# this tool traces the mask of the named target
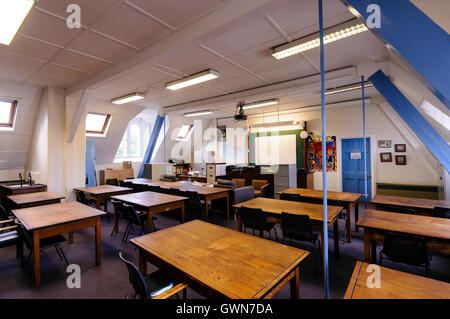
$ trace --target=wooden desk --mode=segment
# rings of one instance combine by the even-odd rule
[[[299,298],[299,265],[308,256],[309,252],[238,232],[233,230],[204,222],[196,220],[140,237],[132,239],[131,242],[139,248],[139,267],[142,273],[147,274],[147,262],[151,263],[182,282],[187,283],[189,287],[207,298],[258,299],[272,298],[289,280],[291,287],[291,298]]]
[[[40,206],[60,203],[61,199],[63,199],[66,197],[59,195],[46,191],[44,192],[30,193],[26,194],[12,195],[6,197],[11,201],[14,208],[23,208]]]
[[[102,186],[86,187],[74,189],[80,191],[81,191],[87,194],[96,201],[96,208],[100,210],[101,201],[106,201],[112,197],[110,196],[132,193],[132,188],[127,188],[111,185],[100,185]],[[107,205],[105,202],[104,210],[107,211]]]
[[[384,241],[384,234],[387,232],[395,232],[403,234],[415,235],[425,237],[427,241],[427,245],[430,250],[438,251],[442,253],[450,254],[450,219],[404,214],[373,210],[365,210],[356,224],[364,228],[364,261],[376,263],[376,243]]]
[[[328,200],[339,201],[343,203],[348,213],[347,214],[346,226],[347,234],[347,242],[351,244],[351,218],[352,220],[351,211],[352,207],[355,207],[355,230],[358,231],[356,226],[356,222],[359,216],[359,208],[358,201],[362,194],[357,193],[337,192],[331,191],[327,191]],[[287,189],[276,193],[280,196],[282,193],[297,194],[301,196],[315,199],[319,199],[323,200],[323,192],[319,190],[306,189],[302,188],[293,188]]]
[[[437,207],[450,208],[450,201],[438,200],[427,199],[415,198],[402,197],[396,196],[376,195],[370,203],[376,204],[376,210],[385,210],[387,206],[400,206],[415,209],[418,214],[427,215],[433,215],[433,210]]]
[[[373,270],[368,272],[367,268],[369,264],[358,261],[353,272],[349,285],[343,299],[450,299],[450,284],[443,282],[420,276],[414,275],[383,267],[380,267],[380,277],[381,283],[380,288],[369,288],[367,285],[368,276],[373,275]]]
[[[61,234],[74,232],[89,227],[95,227],[95,234],[96,248],[95,257],[96,265],[101,265],[101,236],[100,217],[106,213],[77,202],[67,202],[65,203],[13,210],[13,213],[24,227],[33,234],[34,250],[34,283],[35,287],[39,287],[41,282],[40,271],[40,240],[46,238]]]
[[[155,214],[168,211],[177,209],[181,209],[182,214],[181,219],[181,223],[185,222],[184,221],[185,215],[185,210],[184,201],[188,199],[187,197],[183,197],[153,192],[141,192],[137,193],[133,193],[124,195],[116,196],[111,197],[112,199],[120,201],[133,206],[138,210],[143,212],[147,214],[148,218],[148,231],[152,233],[152,216]],[[115,213],[115,218],[116,226],[115,231],[118,232],[117,215]]]
[[[230,189],[207,186],[209,184],[201,183],[190,184],[182,181],[180,182],[154,181],[146,179],[136,179],[132,180],[126,180],[138,184],[143,184],[153,186],[159,186],[166,189],[176,188],[182,191],[193,191],[198,193],[200,197],[205,203],[205,219],[208,220],[209,218],[209,212],[208,203],[213,200],[222,198],[226,198],[226,203],[227,220],[229,220],[229,193]]]
[[[323,205],[317,204],[307,203],[273,199],[259,197],[248,201],[233,205],[234,208],[244,207],[262,209],[267,216],[269,221],[281,224],[281,213],[283,212],[302,215],[308,215],[312,221],[313,229],[320,232],[321,238],[322,258],[323,256],[324,250],[323,215]],[[336,257],[340,256],[339,245],[339,236],[337,215],[342,211],[342,207],[328,205],[328,225],[333,225],[334,231],[334,245]],[[238,231],[242,231],[241,213],[238,209]]]

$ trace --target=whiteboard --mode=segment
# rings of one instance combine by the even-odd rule
[[[261,136],[255,138],[255,165],[265,165],[288,164],[296,164],[297,158],[296,139],[296,135],[278,135],[274,136]]]

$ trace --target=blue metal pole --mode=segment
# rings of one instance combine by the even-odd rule
[[[319,17],[320,39],[320,52],[321,74],[321,96],[322,112],[321,116],[322,120],[322,161],[323,183],[323,230],[324,236],[323,236],[324,262],[324,284],[325,298],[329,300],[329,282],[328,259],[328,231],[327,200],[327,162],[326,139],[326,120],[325,97],[325,84],[324,47],[323,16],[322,0],[319,0]]]
[[[361,77],[362,90],[362,94],[363,112],[363,124],[364,154],[364,171],[365,177],[364,175],[365,187],[365,192],[364,196],[365,200],[365,209],[369,208],[368,207],[368,186],[367,165],[367,153],[366,132],[366,125],[365,104],[365,95],[364,80],[364,76]]]

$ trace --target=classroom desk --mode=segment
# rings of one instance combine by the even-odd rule
[[[371,210],[365,210],[357,222],[357,225],[364,228],[364,261],[376,263],[376,244],[383,241],[385,232],[395,232],[405,234],[420,236],[424,237],[427,241],[428,249],[446,254],[450,254],[450,219],[425,216],[404,214],[383,211]]]
[[[267,215],[269,221],[281,224],[281,213],[283,212],[302,215],[308,215],[312,222],[313,229],[320,232],[321,238],[322,258],[323,256],[324,250],[323,215],[323,205],[309,203],[281,200],[258,197],[232,206],[236,208],[244,207],[262,209],[263,213]],[[328,226],[333,225],[334,241],[334,245],[336,257],[340,255],[339,245],[338,214],[342,211],[342,207],[328,205]],[[240,233],[242,230],[242,224],[240,211],[238,209],[238,224],[237,229]]]
[[[138,210],[147,214],[148,218],[148,231],[152,233],[152,215],[159,213],[177,209],[181,209],[182,214],[181,217],[181,223],[184,223],[185,211],[184,201],[189,199],[187,197],[183,197],[153,192],[140,192],[138,193],[133,193],[124,195],[112,196],[111,198],[134,206]],[[118,217],[115,213],[115,231],[119,233],[118,224]]]
[[[41,282],[40,271],[40,240],[46,238],[66,233],[71,233],[86,228],[95,227],[95,240],[96,244],[95,259],[96,265],[101,265],[101,236],[100,217],[106,213],[77,202],[67,202],[63,203],[13,210],[12,212],[24,227],[28,231],[32,232],[34,248],[34,286],[39,287]]]
[[[346,229],[347,237],[347,242],[351,244],[351,218],[352,220],[351,211],[352,207],[355,207],[355,232],[359,230],[356,226],[356,221],[358,220],[359,212],[359,208],[358,201],[362,195],[358,193],[336,192],[332,191],[327,191],[328,200],[340,201],[344,204],[347,211]],[[323,200],[323,191],[317,190],[308,189],[300,188],[289,188],[275,194],[280,195],[283,193],[296,194],[304,197]]]
[[[376,210],[386,210],[386,207],[391,205],[394,206],[400,206],[415,209],[418,214],[425,215],[433,215],[433,210],[437,207],[450,208],[450,201],[415,198],[403,197],[395,196],[377,195],[372,199],[371,203],[376,205]]]
[[[367,270],[369,264],[357,261],[349,285],[343,299],[450,299],[450,284],[448,283],[391,269],[380,266],[380,287],[368,288],[368,276],[374,274],[373,270]],[[370,279],[369,282],[373,283]]]
[[[184,181],[173,182],[161,181],[154,181],[146,179],[135,179],[126,181],[138,184],[142,184],[152,186],[159,186],[166,189],[176,188],[182,191],[193,191],[198,193],[200,197],[205,203],[205,219],[208,220],[209,218],[209,210],[208,203],[213,200],[222,198],[226,198],[226,204],[227,220],[229,220],[229,193],[230,189],[213,187],[211,185],[203,183],[188,183]]]
[[[143,274],[147,274],[147,262],[151,263],[182,282],[186,283],[189,287],[207,298],[256,299],[266,299],[271,298],[285,285],[290,281],[291,298],[299,298],[299,265],[308,256],[309,252],[263,239],[199,220],[196,220],[130,240],[139,248],[139,268]]]
[[[111,185],[102,185],[100,186],[77,188],[75,190],[81,191],[87,194],[96,201],[96,208],[100,210],[101,201],[106,201],[112,197],[110,196],[132,193],[132,188],[127,188]],[[107,211],[107,205],[105,202],[104,210]]]
[[[60,201],[66,197],[59,195],[50,192],[44,191],[46,192],[41,192],[24,194],[12,195],[6,197],[11,201],[12,205],[15,209],[23,208],[40,206],[60,203]]]

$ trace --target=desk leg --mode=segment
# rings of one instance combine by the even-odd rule
[[[355,232],[359,232],[359,228],[356,224],[359,218],[359,202],[357,201],[355,205]]]
[[[185,221],[185,203],[183,200],[181,207],[181,223],[184,223]]]
[[[299,267],[296,267],[295,271],[295,275],[290,281],[290,291],[291,299],[298,299],[300,298],[299,291],[300,286],[299,283]]]
[[[340,256],[339,238],[339,231],[338,220],[337,218],[333,225],[334,244],[335,256],[337,258],[341,257]]]
[[[34,244],[33,242],[34,248],[33,246],[34,264],[34,285],[36,288],[40,287],[41,282],[40,271],[40,236],[39,231],[34,231],[33,234],[33,238]]]
[[[96,219],[95,233],[96,249],[96,254],[95,252],[96,258],[96,266],[101,265],[101,226],[100,217],[99,217],[97,218]]]
[[[115,233],[119,233],[119,221],[117,213],[115,209],[114,210],[114,231]]]
[[[205,220],[207,221],[209,218],[209,199],[207,195],[205,197]]]
[[[227,221],[228,221],[230,217],[229,213],[230,209],[229,194],[229,192],[226,192],[226,197],[227,209],[226,207]]]
[[[364,262],[370,263],[370,250],[371,246],[370,244],[371,240],[370,239],[370,235],[368,231],[366,230],[364,230]]]
[[[145,255],[145,251],[141,248],[139,248],[139,269],[140,271],[144,276],[147,275],[147,260]]]
[[[70,232],[69,235],[69,244],[73,244],[74,240],[73,232]]]
[[[371,263],[375,264],[376,262],[377,264],[377,260],[376,251],[377,253],[376,246],[376,242],[375,240],[371,240],[370,244],[371,254]]]
[[[324,232],[322,228],[320,232],[321,234],[321,250],[322,260],[323,266],[325,261],[324,258]]]
[[[346,222],[347,236],[347,242],[350,243],[351,243],[352,239],[351,238],[351,219],[352,214],[351,213],[352,203],[348,203],[347,208],[347,218]]]
[[[153,232],[152,214],[152,212],[150,211],[147,212],[148,220],[148,227],[147,225],[148,231],[149,233]]]
[[[237,209],[237,230],[238,232],[242,232],[242,223],[240,211],[241,210]]]

